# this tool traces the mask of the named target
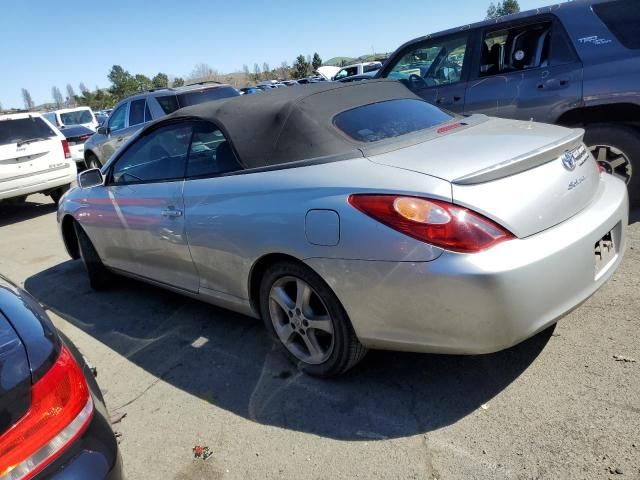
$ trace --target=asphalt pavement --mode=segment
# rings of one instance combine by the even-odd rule
[[[91,291],[81,262],[68,259],[57,230],[54,206],[47,197],[36,195],[20,206],[0,205],[0,272],[22,285],[47,307],[58,328],[71,338],[95,367],[117,432],[128,479],[344,479],[363,478],[432,479],[640,479],[640,211],[632,216],[625,259],[611,280],[588,301],[560,321],[554,331],[545,332],[509,350],[490,355],[466,357],[371,351],[362,363],[346,375],[335,380],[318,380],[299,374],[269,342],[260,322],[132,280],[119,279],[108,292]]]

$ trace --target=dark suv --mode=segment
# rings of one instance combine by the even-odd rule
[[[106,123],[99,127],[96,134],[91,137],[84,145],[84,157],[87,168],[100,168],[126,140],[141,129],[146,123],[163,117],[181,108],[188,106],[240,95],[238,91],[229,85],[212,82],[202,82],[181,87],[156,89],[139,93],[123,100],[115,106]]]
[[[427,101],[460,114],[482,113],[499,117],[539,121],[586,128],[585,142],[604,168],[627,182],[632,206],[640,207],[640,6],[638,0],[578,0],[461,27],[418,38],[403,45],[391,55],[377,76],[399,79]]]

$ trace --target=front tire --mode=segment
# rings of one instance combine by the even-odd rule
[[[64,194],[65,193],[69,190],[70,186],[71,185],[66,185],[61,187],[60,187],[50,193],[49,194],[50,197],[55,204],[58,205],[60,200]]]
[[[86,269],[88,275],[91,288],[98,291],[106,289],[111,283],[112,274],[103,264],[95,248],[82,227],[75,221],[74,226],[79,247],[81,257]]]
[[[95,168],[100,169],[102,166],[99,161],[97,157],[93,154],[89,152],[86,156],[85,160],[86,168],[89,169],[93,169]]]
[[[584,141],[600,165],[609,173],[619,178],[627,183],[631,208],[640,208],[640,132],[626,125],[604,124],[587,125]]]
[[[342,374],[357,364],[364,356],[367,350],[358,340],[346,313],[335,295],[324,281],[314,272],[305,266],[292,262],[285,261],[273,265],[264,273],[260,289],[260,306],[261,314],[267,330],[285,354],[300,370],[309,375],[321,377],[330,377]]]

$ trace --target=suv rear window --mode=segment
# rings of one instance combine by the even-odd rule
[[[228,87],[217,87],[215,88],[195,90],[177,94],[177,97],[180,108],[220,99],[225,98],[238,96],[240,95],[234,88]]]
[[[15,119],[4,120],[0,120],[0,145],[4,145],[22,142],[22,141],[38,139],[46,139],[57,136],[54,132],[41,118],[35,117]]]
[[[69,112],[59,114],[63,125],[73,125],[84,124],[94,122],[90,111],[86,110],[78,110],[80,111]]]
[[[621,44],[630,49],[640,49],[640,9],[638,9],[637,0],[618,0],[618,1],[593,5],[593,10],[618,40]]]
[[[333,122],[335,127],[352,139],[361,142],[372,142],[395,137],[430,128],[452,119],[453,117],[426,102],[415,99],[396,99],[362,106],[341,113],[335,116]]]

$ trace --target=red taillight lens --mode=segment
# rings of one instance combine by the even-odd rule
[[[394,229],[418,240],[446,249],[458,252],[471,253],[487,249],[503,241],[514,238],[512,234],[494,222],[470,210],[444,201],[409,196],[356,194],[349,197],[350,204],[367,215]]]
[[[67,349],[63,347],[57,361],[45,375],[35,383],[32,389],[31,407],[22,418],[0,437],[0,478],[8,480],[31,478],[55,458],[83,432],[91,419],[93,411],[93,403],[81,369]]]
[[[69,147],[68,142],[66,139],[61,141],[62,143],[63,150],[65,157],[65,159],[67,159],[71,158],[71,153]]]

